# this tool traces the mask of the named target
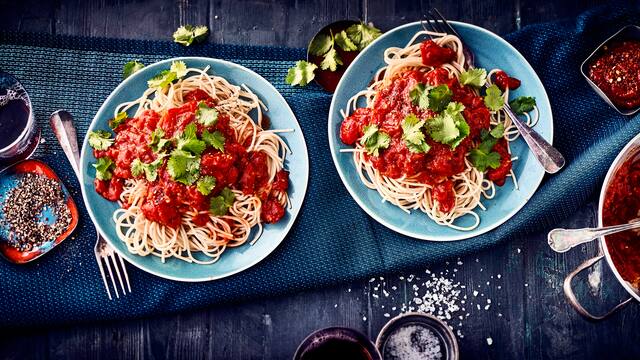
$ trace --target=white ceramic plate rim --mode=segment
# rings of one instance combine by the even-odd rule
[[[85,193],[85,174],[80,167],[80,183],[83,200],[94,226],[100,234],[112,247],[121,256],[129,263],[146,272],[166,279],[184,282],[202,282],[220,279],[239,273],[257,264],[271,254],[284,240],[295,222],[300,211],[304,203],[308,186],[309,170],[309,161],[307,143],[301,130],[302,145],[304,152],[304,157],[305,163],[302,169],[304,173],[303,186],[300,207],[296,208],[294,207],[290,210],[291,220],[282,232],[282,236],[278,242],[274,244],[271,250],[262,254],[246,265],[225,274],[205,277],[193,278],[188,278],[176,276],[172,276],[157,272],[133,261],[132,258],[140,255],[131,254],[127,252],[120,251],[117,247],[113,245],[113,240],[106,236],[101,227],[97,225],[96,217],[88,202],[88,198]],[[148,67],[164,64],[169,64],[174,61],[203,61],[223,64],[227,66],[234,67],[251,74],[266,83],[267,85],[285,105],[287,110],[291,113],[293,119],[301,129],[300,125],[294,113],[280,92],[268,81],[263,77],[255,72],[241,65],[220,59],[203,57],[178,57],[159,61],[149,65]],[[134,74],[122,82],[114,89],[101,106],[89,126],[82,145],[80,164],[82,164],[86,161],[89,130],[99,121],[98,116],[104,112],[110,100],[140,74]]]
[[[388,228],[398,233],[421,240],[436,241],[454,241],[472,238],[486,233],[503,224],[517,213],[531,199],[528,198],[501,219],[478,232],[462,232],[458,235],[448,235],[436,236],[405,230],[392,224],[377,214],[362,201],[358,197],[353,189],[349,186],[345,175],[339,164],[337,157],[339,150],[335,148],[334,144],[336,140],[333,129],[331,126],[335,108],[337,105],[336,95],[344,85],[344,79],[355,69],[351,65],[345,73],[339,82],[333,97],[329,111],[328,132],[330,149],[333,161],[343,183],[352,197],[364,211],[378,222]],[[469,27],[473,29],[487,34],[505,45],[513,51],[519,60],[531,69],[537,82],[542,83],[535,71],[522,54],[509,43],[493,32],[472,24],[456,21],[450,21],[451,23]],[[395,31],[409,27],[420,25],[419,21],[397,27],[385,33],[373,42],[373,44],[392,35]],[[549,141],[552,144],[554,135],[553,118],[550,103],[547,100],[545,108],[540,110],[548,113],[551,119]],[[541,183],[545,173],[542,171],[536,179],[532,194],[535,194]],[[364,52],[362,52],[354,59],[352,63],[356,62],[363,56]],[[548,95],[543,85],[542,90],[544,97],[548,99]]]

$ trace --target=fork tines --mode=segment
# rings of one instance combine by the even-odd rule
[[[116,284],[116,276],[122,290],[122,294],[126,296],[127,290],[131,294],[131,288],[128,276],[123,259],[118,255],[112,252],[103,256],[96,254],[96,258],[103,281],[105,287],[107,291],[109,299],[112,300],[112,297],[109,285],[107,279],[109,277],[114,290],[116,298],[119,298],[118,286]],[[105,273],[104,266],[107,268],[107,273]],[[125,281],[127,286],[125,287]]]
[[[439,11],[435,8],[427,11],[427,14],[423,16],[425,19],[421,21],[422,26],[425,30],[438,33],[451,34],[460,37],[458,33],[453,28]],[[429,29],[425,28],[429,26]]]

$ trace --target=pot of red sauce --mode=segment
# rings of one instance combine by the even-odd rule
[[[599,250],[596,256],[584,262],[566,277],[564,283],[564,292],[570,304],[582,315],[591,320],[602,320],[633,300],[640,301],[640,232],[636,230],[630,230],[599,238]],[[640,217],[640,133],[622,149],[612,164],[604,181],[600,196],[598,212],[598,226],[602,227],[627,223]],[[604,258],[618,281],[625,289],[632,296],[602,315],[594,315],[585,309],[578,300],[572,288],[572,280],[579,273],[591,267]]]

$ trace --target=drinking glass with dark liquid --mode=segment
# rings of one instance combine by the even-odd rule
[[[0,71],[0,170],[31,156],[35,150],[40,140],[40,134],[38,130],[32,108],[30,99],[25,89],[15,77],[5,72]]]
[[[333,327],[319,330],[309,335],[302,343],[299,347],[294,356],[294,360],[321,360],[325,359],[332,360],[344,359],[355,360],[381,360],[380,354],[373,343],[364,335],[352,329],[339,327]]]

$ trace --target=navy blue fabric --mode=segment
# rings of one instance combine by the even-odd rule
[[[288,67],[305,55],[303,49],[217,45],[184,48],[169,42],[118,40],[8,33],[0,34],[0,67],[20,78],[32,96],[37,118],[45,139],[35,156],[52,165],[71,190],[81,209],[82,219],[73,237],[33,264],[20,265],[0,261],[0,327],[54,324],[145,316],[292,292],[420,266],[476,251],[528,232],[543,231],[572,213],[598,190],[609,165],[617,153],[640,129],[640,116],[629,118],[617,114],[591,90],[579,72],[579,64],[600,42],[624,25],[639,22],[638,8],[632,11],[602,8],[590,11],[573,20],[530,26],[506,37],[530,62],[541,78],[551,99],[555,128],[555,144],[568,160],[566,168],[559,174],[547,178],[530,202],[511,220],[488,234],[465,241],[449,243],[432,243],[410,239],[391,232],[368,217],[351,198],[340,182],[330,156],[326,133],[326,120],[331,97],[314,85],[304,88],[292,88],[283,82]],[[174,56],[197,55],[223,58],[251,68],[272,82],[283,94],[296,113],[308,143],[311,169],[308,194],[298,220],[281,246],[262,263],[242,273],[217,281],[195,284],[179,283],[158,278],[128,266],[133,293],[116,301],[108,301],[92,252],[95,234],[79,194],[78,184],[47,124],[48,113],[64,107],[75,115],[81,137],[101,104],[121,79],[122,63],[135,58],[148,63]]]

